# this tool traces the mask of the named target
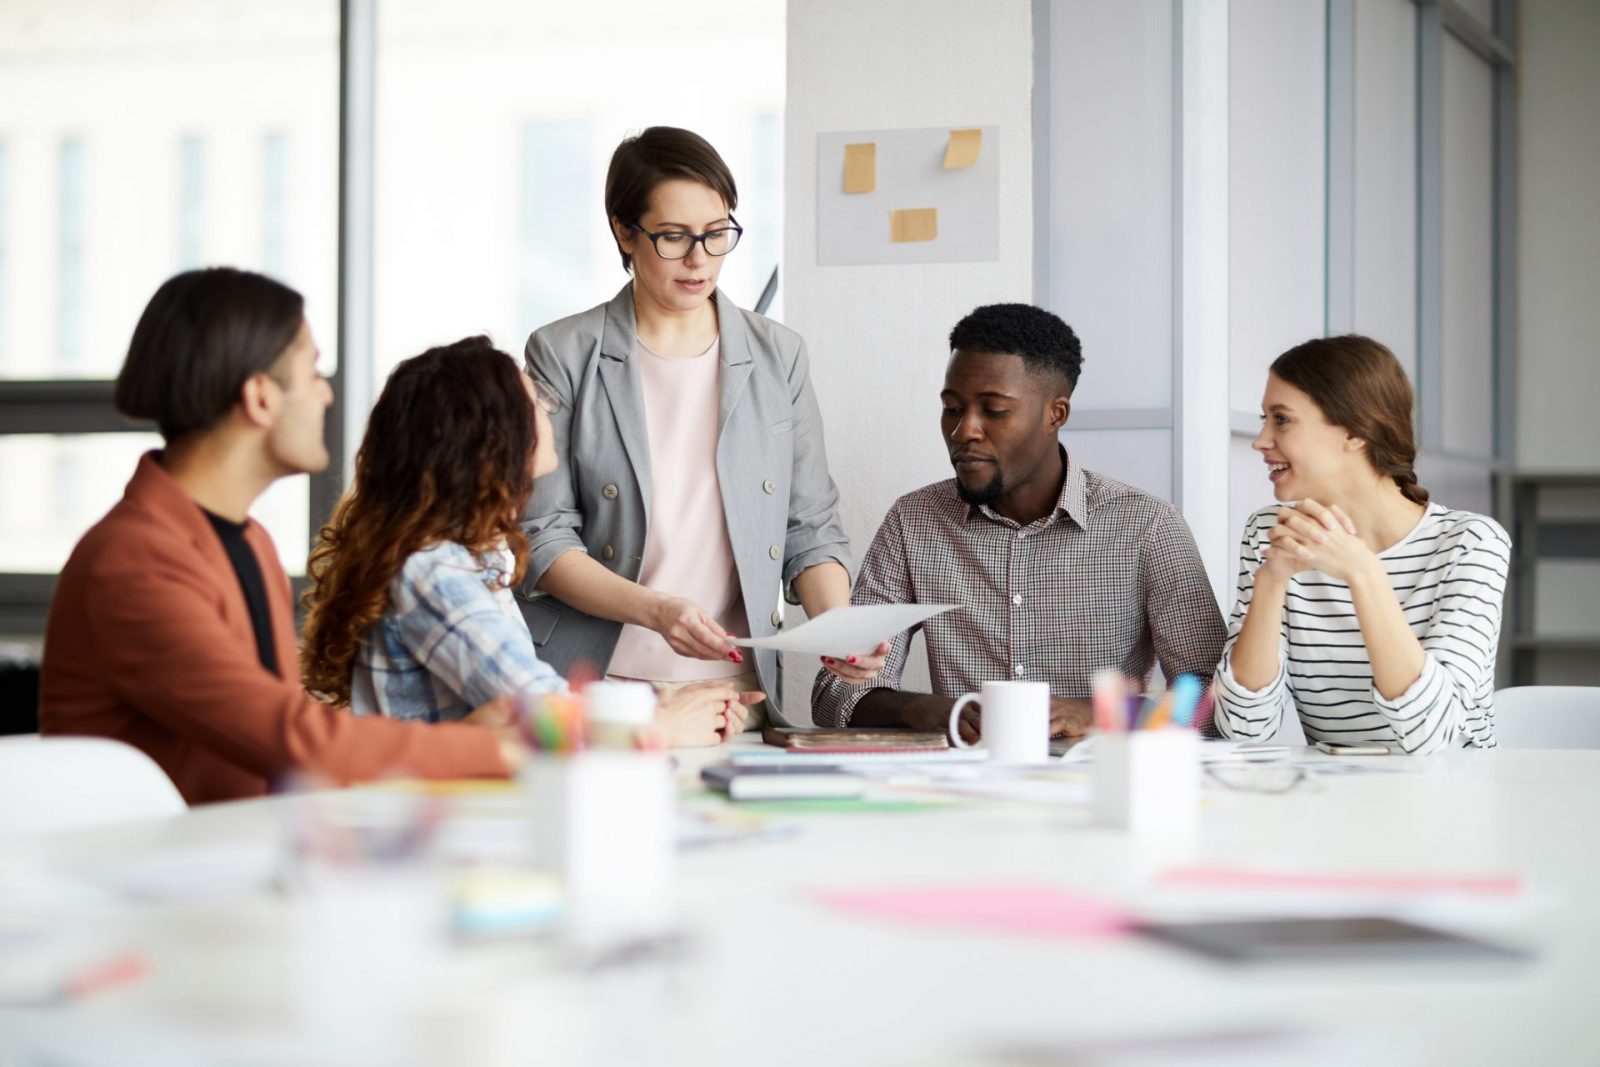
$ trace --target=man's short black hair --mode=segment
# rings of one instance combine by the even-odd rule
[[[303,299],[297,291],[263,275],[231,268],[218,267],[184,272],[166,281],[151,298],[134,330],[127,357],[115,384],[114,401],[117,410],[129,418],[154,421],[168,443],[215,425],[238,402],[243,384],[256,374],[269,372],[298,334],[303,321]]]
[[[982,305],[962,319],[950,333],[950,349],[975,353],[1014,354],[1020,356],[1032,370],[1059,375],[1064,381],[1069,395],[1076,387],[1082,363],[1081,344],[1071,327],[1053,313],[1032,305],[1016,303]]]

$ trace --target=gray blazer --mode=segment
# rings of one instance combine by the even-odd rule
[[[537,329],[526,344],[528,374],[549,384],[562,402],[552,420],[561,467],[537,481],[523,524],[532,546],[519,602],[541,656],[563,673],[585,660],[603,672],[614,651],[622,624],[592,617],[533,588],[555,559],[568,550],[582,550],[617,574],[636,582],[641,570],[651,501],[651,460],[639,371],[634,356],[636,326],[631,281],[608,303]],[[820,412],[810,383],[804,343],[793,330],[735,306],[720,289],[716,293],[720,335],[719,424],[716,463],[725,514],[751,636],[771,635],[781,626],[786,584],[808,567],[831,559],[850,569],[849,544],[838,515],[838,493],[827,468]],[[780,695],[776,652],[758,651],[754,659],[763,685],[775,709]]]

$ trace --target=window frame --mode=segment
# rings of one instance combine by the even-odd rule
[[[324,435],[332,461],[326,471],[310,477],[308,534],[311,544],[340,497],[347,480],[353,442],[357,442],[371,399],[372,243],[374,139],[374,83],[377,0],[340,0],[338,231],[337,364],[329,379],[336,398],[326,417]],[[114,381],[109,379],[6,380],[0,384],[0,436],[22,434],[73,435],[151,431],[151,424],[122,418],[113,406]],[[0,635],[30,638],[42,637],[58,575],[0,571]],[[294,580],[297,595],[306,582],[303,578]]]

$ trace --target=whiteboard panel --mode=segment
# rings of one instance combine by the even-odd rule
[[[1173,498],[1171,431],[1166,429],[1114,430],[1073,430],[1070,421],[1059,437],[1074,461],[1089,470],[1143,490],[1168,501]]]
[[[1255,410],[1270,362],[1289,348],[1325,332],[1326,5],[1320,0],[1234,0],[1229,9],[1229,273],[1230,405],[1237,410]]]
[[[1443,444],[1447,450],[1488,458],[1494,451],[1494,202],[1493,198],[1494,142],[1493,70],[1487,63],[1452,37],[1446,37],[1444,53],[1443,191]]]
[[[953,130],[974,128],[958,125],[912,129],[818,133],[817,163],[817,250],[819,265],[884,264],[999,260],[999,126],[984,126],[977,161],[968,167],[944,169],[945,152]],[[844,192],[845,145],[864,143],[876,144],[875,188],[869,193]],[[928,208],[937,209],[937,234],[932,240],[891,242],[892,212]]]
[[[1049,216],[1038,239],[1047,244],[1049,263],[1047,306],[1072,325],[1083,342],[1087,370],[1073,401],[1078,410],[1165,407],[1173,403],[1173,196],[1174,192],[1173,5],[1084,0],[1052,6],[1050,19],[1049,136]]]
[[[1354,330],[1376,338],[1391,349],[1416,383],[1417,225],[1416,202],[1416,7],[1410,0],[1360,0],[1356,6],[1355,109]]]

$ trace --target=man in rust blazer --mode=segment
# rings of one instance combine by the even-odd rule
[[[290,772],[306,772],[342,783],[396,773],[434,777],[506,776],[525,753],[503,706],[487,705],[460,723],[434,725],[359,717],[314,700],[301,689],[290,585],[267,533],[247,515],[258,496],[278,478],[324,469],[329,459],[323,440],[323,417],[333,393],[316,369],[317,354],[298,293],[261,275],[215,267],[178,275],[159,288],[137,325],[115,392],[120,413],[157,422],[166,447],[143,456],[122,500],[81,539],[60,576],[47,625],[40,695],[41,733],[105,736],[140,747],[166,771],[190,804],[259,795]]]

